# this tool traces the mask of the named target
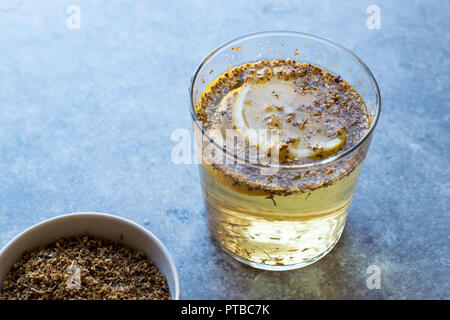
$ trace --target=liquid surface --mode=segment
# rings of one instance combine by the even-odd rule
[[[370,125],[370,117],[360,96],[353,88],[339,77],[321,68],[303,63],[294,62],[290,60],[279,60],[275,61],[263,61],[236,67],[215,79],[202,95],[197,106],[197,114],[203,125],[216,141],[226,146],[227,136],[232,130],[242,148],[246,148],[244,153],[269,155],[274,152],[280,153],[280,163],[293,165],[313,162],[348,149],[363,137]],[[272,142],[270,138],[277,138]]]

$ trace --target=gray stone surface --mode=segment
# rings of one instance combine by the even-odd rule
[[[0,247],[32,224],[63,213],[83,211],[109,212],[131,219],[152,231],[168,246],[179,268],[184,299],[240,298],[289,299],[327,298],[362,299],[450,298],[449,266],[450,184],[449,160],[450,94],[449,85],[450,1],[282,1],[277,4],[273,1],[79,1],[75,0],[25,1],[0,0]],[[257,271],[233,261],[212,242],[207,227],[196,165],[175,165],[170,161],[171,133],[176,128],[190,129],[187,94],[188,81],[202,58],[222,42],[247,33],[270,29],[298,30],[324,35],[352,49],[368,64],[379,83],[383,100],[382,115],[352,203],[345,232],[335,249],[319,262],[301,270],[279,273]],[[381,7],[381,30],[368,30],[366,8],[374,2]],[[72,31],[66,27],[67,7],[73,3],[81,8],[81,29]],[[381,289],[369,290],[366,285],[367,267],[374,264],[381,268]]]

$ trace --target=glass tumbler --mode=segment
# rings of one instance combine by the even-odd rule
[[[190,111],[193,122],[196,154],[200,164],[201,180],[209,225],[212,234],[225,251],[238,260],[253,267],[268,270],[290,270],[306,266],[316,261],[328,253],[338,241],[344,228],[348,211],[363,162],[368,150],[376,123],[379,117],[381,104],[379,88],[370,70],[353,52],[334,42],[319,36],[299,32],[276,31],[250,34],[228,42],[218,47],[205,58],[195,72],[190,83],[189,94]],[[370,126],[363,138],[349,149],[325,159],[302,165],[287,165],[259,162],[248,159],[227,149],[207,133],[197,117],[196,106],[202,93],[213,80],[232,67],[263,59],[268,60],[282,58],[305,62],[319,66],[343,78],[359,93],[370,115]],[[290,177],[303,188],[281,189],[272,183],[270,187],[258,187],[255,183],[261,175],[269,174]]]

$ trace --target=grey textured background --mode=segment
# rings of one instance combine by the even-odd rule
[[[152,231],[168,246],[179,268],[184,299],[246,298],[286,299],[325,298],[363,299],[450,298],[450,248],[449,98],[450,1],[445,1],[213,1],[78,1],[74,0],[24,1],[2,0],[0,4],[0,247],[32,224],[63,213],[85,211],[109,212],[131,219]],[[335,249],[319,262],[301,270],[279,273],[254,270],[232,260],[212,242],[207,227],[196,165],[173,165],[169,159],[173,144],[170,133],[177,128],[191,129],[187,96],[188,81],[203,57],[222,42],[247,33],[271,29],[295,30],[320,34],[339,42],[356,52],[372,70],[380,86],[383,102],[382,114],[359,182],[343,236]],[[381,7],[382,30],[368,30],[366,9],[372,3]],[[81,30],[68,30],[66,8],[73,3],[81,8]],[[368,290],[366,268],[373,264],[381,268],[381,290]]]

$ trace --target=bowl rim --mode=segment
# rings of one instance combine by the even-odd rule
[[[94,216],[106,219],[111,219],[117,222],[127,224],[143,233],[160,249],[164,256],[166,258],[173,275],[174,291],[173,297],[170,298],[173,300],[181,300],[181,287],[179,273],[173,258],[169,251],[159,238],[156,237],[152,232],[133,221],[123,217],[112,214],[100,212],[73,212],[59,215],[42,221],[27,228],[14,237],[5,245],[0,250],[0,264],[4,256],[4,255],[14,244],[18,242],[28,234],[40,228],[45,225],[64,220],[69,220],[74,217],[81,217],[83,216],[87,218]],[[31,251],[34,248],[30,248]],[[126,244],[125,240],[124,244]]]

